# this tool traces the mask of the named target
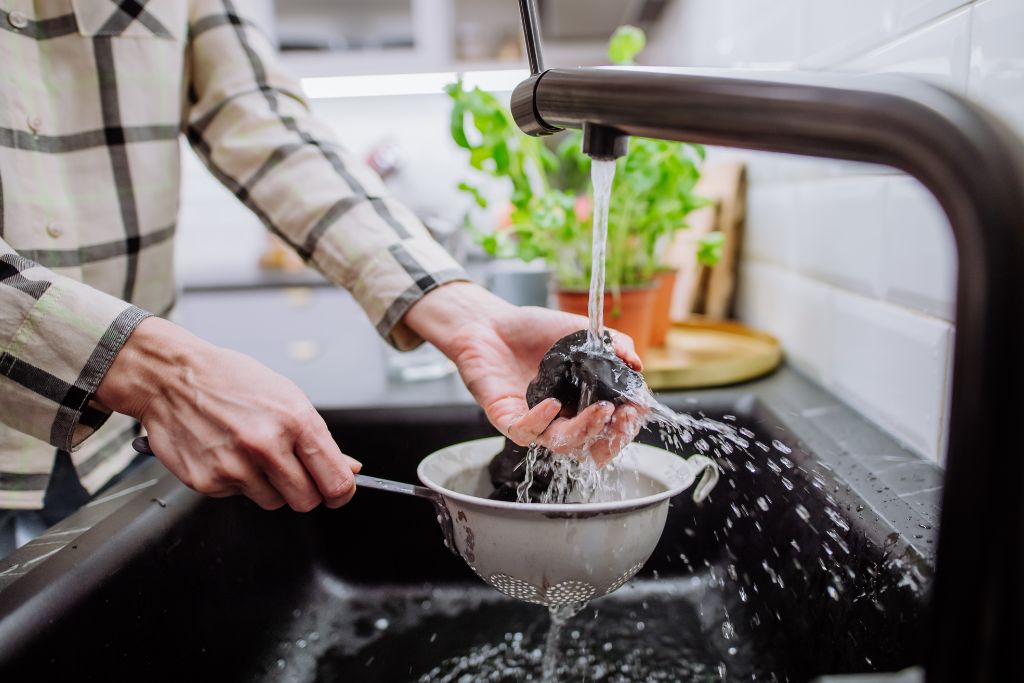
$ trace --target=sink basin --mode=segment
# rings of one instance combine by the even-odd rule
[[[544,609],[510,600],[487,587],[444,547],[430,506],[422,501],[364,490],[345,509],[300,515],[287,510],[266,513],[244,499],[207,500],[182,487],[155,461],[129,477],[106,505],[119,505],[97,520],[87,508],[0,564],[0,680],[80,680],[365,681],[478,679],[490,672],[499,680],[521,680],[527,671],[537,672],[547,618]],[[725,391],[667,397],[670,405],[734,424],[749,436],[750,446],[723,459],[724,477],[703,507],[679,503],[671,507],[662,539],[638,578],[612,596],[592,603],[569,623],[562,638],[564,680],[578,680],[584,669],[592,679],[629,680],[645,671],[658,680],[808,680],[823,674],[897,670],[919,663],[926,591],[933,564],[939,470],[910,454],[845,408],[791,372],[785,371],[766,381]],[[386,411],[322,411],[337,440],[374,475],[413,482],[419,458],[445,445],[494,434],[477,407],[456,406]],[[658,434],[644,433],[643,441],[659,445]]]

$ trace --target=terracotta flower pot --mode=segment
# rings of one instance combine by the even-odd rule
[[[655,285],[623,288],[619,297],[615,297],[607,290],[604,296],[604,324],[632,337],[638,354],[643,360],[649,345],[656,291]],[[556,292],[559,308],[564,311],[584,316],[588,316],[588,303],[589,293],[584,290],[560,290]]]
[[[676,280],[676,270],[658,272],[655,276],[655,298],[650,337],[650,346],[655,347],[660,347],[665,345],[668,331],[671,325],[670,312],[673,292]]]

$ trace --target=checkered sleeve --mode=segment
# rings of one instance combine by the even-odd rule
[[[191,5],[189,50],[190,108],[187,133],[191,143],[210,170],[270,228],[329,279],[351,291],[384,337],[400,349],[411,348],[421,341],[402,321],[405,312],[425,294],[444,282],[467,279],[461,268],[429,234],[412,212],[389,196],[378,176],[342,149],[325,126],[312,117],[298,83],[280,67],[270,42],[242,11],[244,3],[227,0],[195,0]]]
[[[19,255],[4,241],[0,239],[0,422],[65,450],[72,450],[104,423],[111,411],[94,400],[95,390],[126,339],[148,314],[138,308],[72,279],[58,275]]]

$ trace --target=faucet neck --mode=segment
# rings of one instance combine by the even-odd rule
[[[532,75],[540,75],[545,69],[542,48],[536,0],[520,0],[519,5],[523,26],[527,55]]]

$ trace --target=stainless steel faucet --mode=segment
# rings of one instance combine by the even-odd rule
[[[820,75],[766,79],[707,73],[677,73],[591,68],[545,70],[534,0],[520,0],[532,75],[515,89],[510,106],[518,124],[529,135],[544,135],[566,128],[583,128],[585,151],[599,158],[623,154],[628,135],[883,164],[904,170],[925,185],[944,207],[956,239],[959,266],[952,392],[938,557],[931,603],[931,628],[924,657],[928,681],[993,681],[1019,668],[1019,648],[1024,636],[1024,455],[1018,428],[1024,409],[1024,149],[1017,134],[985,109],[945,89],[907,78]]]

